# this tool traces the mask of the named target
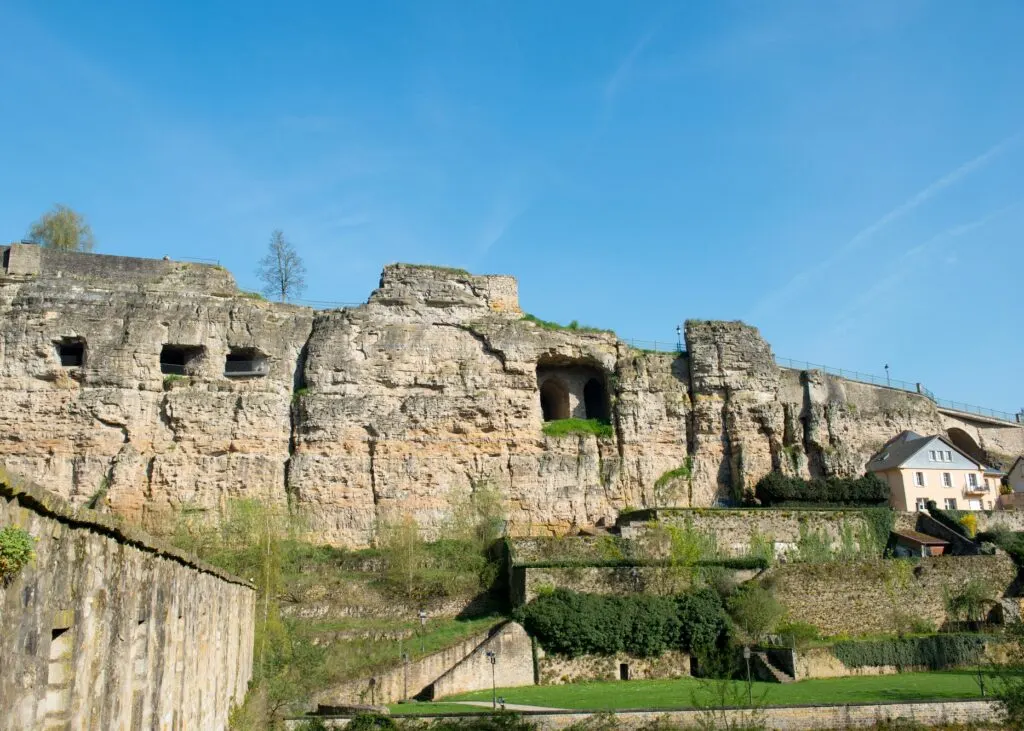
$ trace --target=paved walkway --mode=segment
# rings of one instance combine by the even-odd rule
[[[564,709],[527,705],[506,703],[504,707],[506,710],[517,711],[527,711],[558,712],[563,711]],[[490,709],[492,708],[492,702],[488,701],[445,701],[443,700],[438,702],[480,707]]]

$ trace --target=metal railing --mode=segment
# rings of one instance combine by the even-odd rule
[[[1000,411],[944,399],[934,398],[932,400],[941,408],[980,415],[1002,420],[1018,423],[1024,423],[1024,411],[1015,414],[1010,412]]]
[[[652,341],[644,340],[619,338],[622,342],[633,348],[640,350],[669,353],[680,353],[684,352],[682,344],[678,341]]]
[[[798,361],[793,359],[776,357],[776,362],[779,366],[799,370],[817,370],[849,380],[906,391],[923,395],[934,401],[934,395],[919,383],[912,383],[885,376],[879,376],[847,369],[837,368],[805,361]]]
[[[798,370],[817,370],[849,380],[900,390],[925,396],[941,408],[989,417],[1013,423],[1024,424],[1024,410],[1016,414],[938,398],[929,390],[919,383],[908,382],[886,376],[882,376],[786,358],[775,358],[778,366]]]

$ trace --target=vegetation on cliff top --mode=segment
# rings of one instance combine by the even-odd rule
[[[569,418],[545,422],[542,428],[543,435],[554,437],[559,437],[575,435],[593,435],[599,437],[611,437],[615,434],[613,427],[609,422],[597,419],[587,419]]]
[[[611,329],[602,329],[584,325],[580,325],[578,321],[572,320],[567,326],[556,322],[543,320],[531,314],[527,313],[521,318],[523,321],[530,322],[544,329],[553,331],[564,330],[585,333],[616,334]]]

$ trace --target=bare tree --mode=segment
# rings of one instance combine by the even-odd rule
[[[257,273],[264,285],[261,291],[268,297],[275,297],[285,302],[300,295],[305,288],[305,266],[292,244],[285,239],[282,230],[276,230],[272,232],[267,254],[260,262]]]
[[[93,249],[95,241],[91,228],[86,222],[84,216],[65,205],[57,204],[54,208],[41,216],[31,227],[28,234],[28,240],[39,245],[69,251],[79,251],[88,252]]]

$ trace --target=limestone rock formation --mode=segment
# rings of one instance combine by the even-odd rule
[[[625,506],[705,506],[739,496],[772,468],[805,476],[859,474],[872,451],[904,428],[932,434],[961,424],[980,445],[995,444],[1001,452],[1024,451],[1024,428],[959,421],[921,395],[780,367],[757,330],[741,323],[688,321],[685,353],[654,353],[631,348],[611,333],[547,327],[522,316],[515,279],[426,266],[394,265],[385,268],[378,288],[363,306],[323,312],[261,301],[238,291],[227,271],[207,265],[59,252],[22,244],[0,249],[0,463],[79,503],[102,495],[111,509],[156,531],[169,530],[171,514],[190,505],[216,514],[232,496],[291,502],[305,512],[313,539],[343,545],[368,545],[379,522],[411,514],[431,537],[440,534],[455,508],[485,486],[501,492],[513,534],[543,534],[612,521]],[[566,416],[608,418],[613,435],[545,436],[544,420]]]

